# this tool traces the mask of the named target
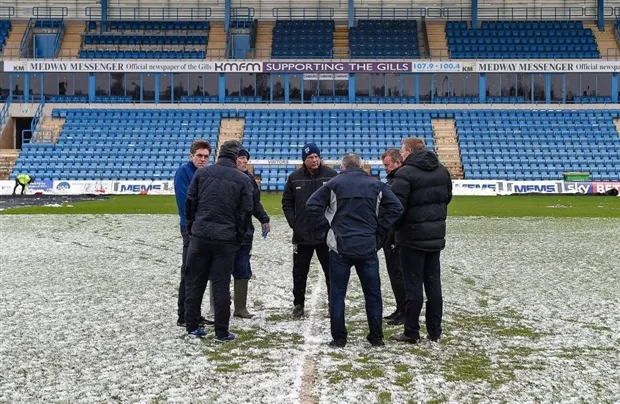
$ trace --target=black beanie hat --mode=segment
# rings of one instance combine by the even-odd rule
[[[220,148],[218,157],[228,157],[236,160],[240,150],[241,145],[238,141],[234,140],[230,140],[223,143]]]

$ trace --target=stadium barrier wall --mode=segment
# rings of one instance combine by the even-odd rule
[[[603,182],[599,181],[581,182],[551,181],[517,181],[495,180],[453,180],[453,195],[458,196],[497,196],[504,195],[535,194],[592,194],[603,193],[612,189],[617,189],[620,193],[620,182]],[[114,194],[136,195],[145,193],[155,195],[174,195],[174,181],[102,181],[38,180],[29,186],[27,194],[33,195],[37,193],[59,195],[102,194]],[[0,181],[0,195],[10,195],[15,185],[15,181]],[[22,188],[18,188],[19,193]]]

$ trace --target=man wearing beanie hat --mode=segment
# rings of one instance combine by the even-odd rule
[[[282,200],[282,207],[289,226],[293,229],[293,287],[294,303],[293,317],[300,317],[304,315],[305,296],[307,280],[312,257],[315,250],[325,276],[329,297],[329,253],[326,241],[329,226],[326,218],[316,218],[310,215],[306,209],[306,203],[312,194],[338,174],[334,169],[322,165],[320,149],[313,143],[306,143],[301,150],[303,166],[295,171],[288,177]]]
[[[186,225],[191,238],[187,254],[185,315],[186,329],[191,336],[206,337],[206,331],[200,327],[200,310],[208,279],[212,281],[212,290],[214,297],[215,315],[214,319],[215,337],[216,341],[229,341],[235,339],[235,335],[229,332],[230,310],[230,281],[236,255],[247,232],[253,209],[253,186],[248,176],[237,169],[236,161],[240,148],[239,141],[228,141],[221,145],[217,163],[197,170],[189,187],[186,204]]]
[[[241,244],[241,248],[237,252],[233,271],[234,285],[234,316],[244,318],[251,318],[254,316],[248,312],[247,307],[248,284],[252,276],[251,266],[250,262],[254,230],[251,220],[249,226]],[[270,219],[260,201],[260,190],[254,178],[253,174],[248,171],[248,161],[250,158],[250,154],[247,149],[241,146],[236,162],[237,168],[249,177],[253,186],[253,216],[260,221],[263,235],[266,236],[270,229],[269,223]]]

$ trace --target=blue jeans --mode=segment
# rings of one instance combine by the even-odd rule
[[[333,339],[338,342],[346,343],[347,337],[347,332],[345,324],[345,298],[352,265],[355,266],[364,293],[369,332],[367,338],[371,343],[383,341],[382,320],[382,305],[381,288],[379,272],[379,262],[376,254],[362,259],[343,257],[330,250],[330,301],[331,331]]]
[[[234,279],[249,280],[252,276],[251,266],[250,261],[252,245],[250,243],[246,245],[241,245],[240,249],[237,251],[235,259],[234,268],[232,274]]]

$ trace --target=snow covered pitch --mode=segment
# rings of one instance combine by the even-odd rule
[[[238,334],[237,342],[223,344],[186,338],[184,330],[176,326],[176,303],[181,247],[177,218],[172,215],[116,215],[102,216],[23,215],[0,217],[0,402],[152,402],[285,403],[477,401],[566,401],[611,402],[620,398],[620,267],[618,259],[620,219],[520,219],[450,218],[448,243],[442,262],[445,303],[445,337],[438,345],[424,340],[419,346],[396,344],[388,339],[399,327],[385,327],[387,347],[373,350],[365,340],[367,330],[362,294],[357,277],[352,275],[347,304],[349,346],[334,350],[325,344],[330,340],[324,281],[315,261],[309,283],[307,315],[303,320],[291,320],[292,295],[290,230],[281,219],[275,218],[268,241],[256,240],[252,264],[255,276],[250,285],[252,320],[232,319],[232,331]],[[385,313],[394,309],[387,275],[382,265]]]

